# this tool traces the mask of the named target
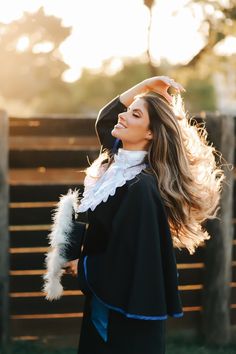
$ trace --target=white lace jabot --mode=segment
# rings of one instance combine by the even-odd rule
[[[96,206],[102,202],[106,202],[110,194],[112,197],[115,193],[117,187],[121,187],[125,184],[127,180],[131,180],[133,178],[142,171],[142,169],[146,168],[146,164],[143,162],[144,158],[148,152],[143,150],[126,150],[122,148],[118,148],[118,153],[114,155],[114,161],[106,171],[106,166],[101,166],[100,161],[96,161],[90,166],[91,170],[97,170],[99,177],[93,177],[89,172],[86,176],[84,180],[84,191],[81,199],[79,205],[75,211],[77,212],[84,212],[90,208],[93,211],[96,207]]]

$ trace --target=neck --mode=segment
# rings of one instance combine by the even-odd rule
[[[148,151],[148,146],[143,144],[128,144],[124,142],[122,142],[122,147],[124,150],[135,151]]]

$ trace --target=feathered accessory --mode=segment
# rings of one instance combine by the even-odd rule
[[[78,195],[79,191],[75,189],[73,192],[70,188],[66,195],[61,195],[60,200],[57,204],[56,208],[53,211],[53,223],[51,227],[51,231],[48,235],[49,243],[51,248],[45,255],[45,262],[46,272],[43,276],[44,284],[42,290],[46,295],[46,299],[50,301],[58,299],[62,296],[63,292],[63,287],[61,283],[61,278],[63,274],[63,266],[67,261],[64,253],[66,245],[70,244],[69,236],[72,230],[73,224],[73,214],[78,207]]]

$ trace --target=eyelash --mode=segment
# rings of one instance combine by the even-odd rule
[[[139,118],[139,115],[138,115],[134,113],[133,112],[133,116]],[[128,107],[127,111],[131,110],[129,109]]]

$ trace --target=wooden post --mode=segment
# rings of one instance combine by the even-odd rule
[[[205,257],[205,263],[203,299],[203,309],[202,326],[205,342],[209,345],[224,345],[230,342],[231,335],[230,312],[230,300],[231,290],[230,283],[232,280],[232,259],[233,237],[233,193],[234,175],[233,171],[235,142],[234,119],[232,116],[208,114],[206,118],[206,129],[208,133],[208,139],[217,150],[221,152],[223,159],[219,163],[226,164],[231,164],[233,165],[223,167],[226,178],[223,183],[222,197],[220,203],[220,210],[218,213],[219,220],[208,220],[205,226],[212,238],[206,242]]]
[[[8,177],[8,117],[6,112],[0,109],[0,338],[2,347],[5,353],[6,352],[10,341],[9,326],[9,244],[8,221],[9,194]]]

